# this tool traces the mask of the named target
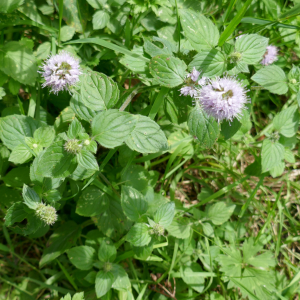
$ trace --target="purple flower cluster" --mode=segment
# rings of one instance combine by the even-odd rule
[[[274,45],[269,45],[267,48],[262,61],[261,60],[261,64],[266,66],[269,65],[278,60],[278,51],[277,47],[273,46]]]
[[[191,73],[189,73],[186,77],[186,82],[185,80],[186,85],[181,88],[180,91],[181,92],[180,95],[195,97],[198,95],[197,89],[199,84],[200,86],[204,85],[206,82],[207,77],[202,77],[199,81],[198,79],[200,75],[200,72],[195,69],[195,67],[194,67]]]
[[[45,80],[43,87],[47,86],[51,87],[51,92],[56,94],[60,91],[69,90],[71,86],[74,86],[79,80],[79,76],[81,73],[79,64],[79,60],[76,59],[67,52],[63,51],[58,54],[53,56],[46,60],[46,61],[42,67],[43,71],[41,73]]]
[[[233,77],[225,77],[223,78],[218,78],[211,80],[198,91],[198,97],[200,104],[203,109],[208,115],[213,117],[219,122],[223,120],[233,121],[234,118],[239,118],[241,115],[246,103],[250,101],[246,95],[247,91],[241,83]]]

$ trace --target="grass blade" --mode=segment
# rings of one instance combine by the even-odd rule
[[[235,29],[238,25],[246,12],[252,1],[253,0],[247,0],[243,7],[242,8],[236,15],[229,24],[228,26],[222,34],[221,34],[218,45],[219,46],[221,47],[232,33],[233,33]]]
[[[64,43],[64,45],[73,44],[80,44],[84,43],[91,44],[96,44],[105,47],[114,51],[122,53],[122,54],[131,56],[147,62],[149,61],[149,59],[145,57],[139,55],[135,53],[133,53],[124,47],[121,47],[106,41],[102,39],[96,38],[84,38],[86,39],[81,39],[72,41],[67,43]]]

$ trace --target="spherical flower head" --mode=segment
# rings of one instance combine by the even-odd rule
[[[278,51],[277,47],[273,46],[274,45],[270,45],[265,49],[267,49],[265,53],[262,62],[261,60],[261,64],[266,66],[269,65],[278,60]]]
[[[181,88],[180,91],[180,95],[188,96],[188,95],[192,97],[196,96],[197,94],[197,92],[195,88],[190,86],[185,86]]]
[[[83,73],[81,73],[79,64],[79,60],[70,55],[68,52],[63,51],[47,59],[42,67],[43,71],[40,72],[45,80],[43,87],[49,86],[51,88],[51,92],[57,94],[59,91],[68,90],[73,86],[79,81],[79,75]]]
[[[164,235],[164,230],[163,226],[162,226],[159,224],[155,224],[150,231],[150,234],[154,234],[155,235],[160,236]]]
[[[72,139],[67,141],[66,142],[64,145],[64,149],[68,152],[72,154],[76,154],[80,153],[82,149],[82,145],[79,140],[76,139]]]
[[[103,270],[106,272],[108,272],[112,270],[112,264],[109,262],[105,262],[103,266]]]
[[[36,209],[35,213],[44,223],[48,225],[52,225],[56,222],[57,218],[57,214],[55,208],[49,205],[45,205],[44,203],[40,203]]]
[[[196,88],[199,83],[197,82],[200,74],[202,72],[197,71],[194,67],[191,73],[189,73],[186,77],[185,82],[185,86],[183,86],[180,90],[180,95],[188,96],[188,95],[192,97],[192,98],[196,97],[198,93]]]
[[[203,109],[208,115],[213,117],[219,122],[223,120],[231,121],[235,118],[239,118],[245,105],[249,101],[246,94],[247,90],[243,87],[241,83],[234,78],[228,77],[223,78],[217,78],[210,81],[210,83],[202,87],[200,94],[198,98],[201,105]]]

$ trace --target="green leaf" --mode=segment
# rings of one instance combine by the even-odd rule
[[[148,117],[140,115],[135,115],[134,117],[136,120],[135,127],[128,137],[125,142],[129,148],[138,152],[143,153],[154,153],[166,150],[168,147],[167,140],[163,131],[161,130],[159,125]]]
[[[112,262],[115,260],[117,252],[116,248],[111,240],[107,239],[106,239],[102,241],[98,252],[98,257],[100,261],[105,262]]]
[[[283,110],[278,114],[274,117],[273,122],[274,129],[278,131],[281,134],[287,137],[291,137],[295,135],[297,133],[299,125],[299,115],[298,108],[297,104]]]
[[[197,291],[201,293],[204,287],[204,276],[202,276],[203,272],[203,271],[199,264],[193,262],[188,265],[187,265],[180,268],[182,280],[187,284]]]
[[[165,39],[153,36],[153,40],[154,42],[158,42],[164,46],[161,48],[157,46],[153,43],[147,38],[144,38],[144,46],[145,52],[146,52],[152,57],[159,55],[173,55],[173,52],[176,52],[176,46],[172,43]]]
[[[102,9],[102,7],[106,4],[107,0],[87,0],[87,1],[93,8],[98,9]]]
[[[23,188],[22,195],[25,203],[29,208],[35,210],[41,202],[41,200],[39,196],[35,191],[35,190],[30,188],[25,184],[24,183]]]
[[[181,23],[183,29],[186,37],[189,41],[196,51],[200,52],[202,50],[210,50],[216,46],[218,42],[219,38],[219,33],[217,28],[212,21],[208,19],[198,12],[193,11],[189,10],[180,9],[179,11]]]
[[[75,33],[75,28],[65,25],[66,26],[62,26],[60,32],[60,40],[64,42],[70,40],[71,40]]]
[[[10,13],[15,10],[18,6],[22,4],[24,0],[5,0],[0,2],[0,12],[3,13]]]
[[[71,98],[70,103],[70,105],[73,110],[79,118],[89,122],[92,121],[93,117],[96,116],[97,112],[96,110],[96,112],[92,109],[88,108],[83,102],[81,96],[78,94],[74,93]]]
[[[78,164],[87,169],[98,171],[99,169],[99,167],[97,161],[95,157],[90,151],[86,150],[81,150],[81,151],[78,155],[77,153],[77,158]]]
[[[276,165],[276,166],[269,170],[271,176],[274,178],[282,175],[284,171],[285,167],[285,164],[282,160],[281,162]]]
[[[96,294],[98,298],[103,296],[111,289],[114,279],[114,275],[110,272],[106,272],[102,270],[97,273],[96,278],[95,284]]]
[[[93,24],[93,29],[96,30],[102,29],[105,28],[108,22],[110,17],[108,13],[104,11],[98,10],[93,16],[92,22]]]
[[[81,226],[79,226],[73,221],[68,221],[54,231],[54,233],[50,237],[47,243],[47,246],[44,251],[41,259],[39,264],[41,268],[52,261],[63,253],[74,245],[79,237],[81,233]]]
[[[142,215],[146,213],[148,206],[148,204],[144,197],[140,192],[133,188],[128,186],[122,186],[121,203],[123,210],[125,214],[129,219],[133,221],[137,221]]]
[[[229,139],[237,133],[239,129],[240,129],[242,125],[239,121],[239,120],[235,118],[232,122],[227,121],[223,121],[221,125],[221,134],[224,136],[225,140]]]
[[[299,14],[300,12],[300,4],[295,5],[294,7],[290,9],[286,12],[280,15],[279,20],[281,20],[289,18],[293,16],[295,16]]]
[[[113,273],[114,277],[114,281],[112,287],[117,290],[122,291],[127,291],[131,286],[128,276],[126,272],[120,265],[114,264],[113,265],[111,272]]]
[[[23,201],[22,200],[22,198],[20,192],[12,188],[10,188],[4,185],[3,184],[0,188],[0,192],[1,196],[0,201],[0,208],[3,209],[4,207],[8,207],[7,208],[13,205],[14,203]]]
[[[241,270],[242,272],[241,266],[243,262],[242,256],[240,251],[232,246],[231,246],[228,252],[231,255],[219,255],[216,259],[220,264],[221,266],[220,271],[224,272],[226,276],[233,277],[240,277],[241,275]]]
[[[6,146],[10,149],[14,149],[16,147],[20,144],[25,144],[25,137],[32,137],[34,132],[38,127],[38,122],[30,117],[23,116],[19,115],[11,115],[0,119],[0,135],[1,139]]]
[[[155,222],[160,224],[161,225],[165,228],[171,224],[173,220],[175,212],[175,206],[174,202],[168,202],[168,203],[161,205],[157,210],[154,216],[154,220]]]
[[[83,270],[88,270],[92,268],[93,264],[96,260],[95,250],[93,247],[85,246],[78,246],[70,249],[66,251],[69,259],[72,264],[78,269]]]
[[[132,244],[134,246],[141,247],[149,244],[151,240],[151,236],[149,234],[149,227],[144,223],[136,223],[130,230],[127,235],[126,238],[126,240]]]
[[[201,108],[197,107],[195,107],[191,112],[188,118],[188,126],[191,134],[197,137],[199,141],[201,147],[211,148],[217,139],[219,135],[219,125],[217,121],[212,117],[209,117]]]
[[[248,64],[255,64],[261,61],[266,51],[266,47],[268,46],[268,39],[264,37],[257,34],[247,34],[240,37],[236,40],[235,47],[235,51],[241,54],[241,61]]]
[[[120,63],[130,70],[136,73],[144,73],[147,71],[148,67],[148,66],[145,60],[137,57],[133,57],[132,55],[125,55],[120,59]],[[144,56],[143,47],[137,47],[132,50],[132,53],[134,53],[142,57]]]
[[[208,236],[209,237],[214,237],[214,230],[211,224],[207,222],[204,222],[201,224],[203,229],[204,234]]]
[[[293,153],[289,148],[285,148],[285,150],[284,159],[288,162],[294,164],[296,162],[295,157]]]
[[[43,147],[49,147],[52,143],[55,137],[55,131],[53,127],[51,126],[46,126],[38,128],[36,131],[35,131],[33,136],[37,144],[42,146]]]
[[[70,107],[66,107],[66,108],[62,110],[60,114],[56,119],[54,124],[54,128],[57,134],[58,133],[59,133],[67,131],[68,128],[70,123],[72,122],[75,117],[75,113]]]
[[[65,141],[57,141],[50,146],[41,153],[35,160],[38,160],[37,164],[36,173],[44,177],[52,177],[57,178],[62,177],[66,177],[74,172],[77,166],[76,156],[67,152],[64,148]]]
[[[215,225],[220,225],[224,223],[229,219],[233,212],[235,208],[235,205],[226,205],[226,203],[224,202],[219,202],[209,207],[207,214],[207,218],[211,220]]]
[[[222,52],[218,50],[214,49],[213,49],[209,51],[203,51],[197,54],[187,68],[191,71],[194,67],[198,70],[202,71],[201,75],[203,76],[210,77],[219,76],[223,74],[225,70],[226,66],[226,58]]]
[[[218,45],[220,48],[231,35],[234,31],[235,29],[241,21],[241,20],[246,12],[252,1],[253,0],[247,0],[246,2],[241,9],[238,10],[235,16],[231,21],[224,31],[221,35],[218,44]]]
[[[287,93],[288,89],[287,80],[286,76],[283,70],[279,67],[275,65],[271,65],[263,68],[256,72],[251,78],[254,81],[270,91],[272,93],[281,95]]]
[[[81,76],[80,85],[81,89],[80,93],[83,103],[89,108],[96,111],[105,110],[111,108],[115,105],[119,98],[119,90],[117,85],[112,79],[101,73],[88,71],[87,73]]]
[[[182,218],[184,219],[173,220],[171,224],[166,228],[169,234],[177,238],[181,239],[185,239],[189,238],[191,229],[190,222],[187,218]]]
[[[78,118],[74,118],[70,125],[69,126],[67,133],[68,138],[71,139],[76,139],[79,135],[82,131],[83,133],[83,128],[81,124],[77,119]]]
[[[10,76],[15,80],[23,84],[30,85],[34,85],[36,79],[38,74],[37,70],[36,60],[31,50],[26,47],[19,42],[12,41],[14,42],[9,42],[0,48],[0,70],[9,76]]]
[[[27,167],[18,167],[10,170],[2,179],[5,183],[7,185],[15,187],[23,187],[24,182],[27,185],[31,183],[30,181],[29,174],[29,168]]]
[[[265,139],[263,142],[262,147],[262,151],[261,155],[262,159],[262,173],[266,172],[280,164],[284,158],[284,156],[285,150],[283,145],[278,142],[273,142],[269,139]]]
[[[109,111],[104,111],[97,114],[92,123],[92,131],[94,139],[98,142],[103,146],[109,148],[113,148],[122,144],[128,137],[133,130],[136,122],[136,118],[128,113],[127,112],[123,112],[116,110],[107,110]]]
[[[26,209],[26,205],[24,203],[18,202],[16,203],[15,203],[9,208],[5,217],[5,223],[3,223],[7,226],[11,226],[15,223],[17,222],[21,222],[26,218],[28,214],[25,210]]]
[[[22,164],[28,161],[32,158],[32,154],[25,145],[21,144],[17,146],[12,150],[12,151],[9,158],[9,161],[14,163],[15,164]]]
[[[82,216],[90,217],[98,215],[103,212],[106,211],[109,206],[109,202],[110,200],[107,195],[98,188],[94,186],[88,186],[90,187],[86,188],[80,196],[76,206],[76,213]]]
[[[185,63],[181,60],[172,56],[166,55],[158,55],[160,56],[153,57],[150,62],[149,66],[151,75],[155,78],[160,85],[165,87],[172,88],[177,86],[183,83],[185,76],[185,72],[187,67]]]

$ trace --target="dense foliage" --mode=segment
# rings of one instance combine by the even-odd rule
[[[297,160],[299,156],[300,56],[300,1],[268,0],[210,0],[1,0],[0,5],[0,173],[1,177],[0,188],[0,299],[129,300],[197,299],[218,300],[230,299],[275,300],[299,299],[300,288],[299,253],[299,173]]]

